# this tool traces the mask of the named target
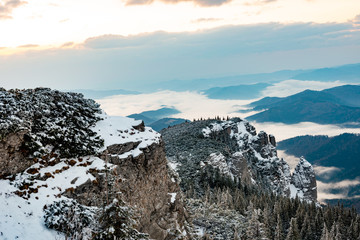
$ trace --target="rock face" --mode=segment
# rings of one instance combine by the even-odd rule
[[[88,206],[101,206],[102,201],[108,201],[111,202],[115,196],[120,197],[130,206],[134,208],[138,217],[137,231],[148,233],[151,239],[177,239],[180,235],[184,239],[188,238],[185,226],[188,216],[184,207],[182,194],[179,186],[174,179],[170,177],[165,156],[163,141],[158,144],[155,143],[143,149],[141,154],[135,157],[130,155],[126,158],[120,158],[122,146],[116,145],[110,145],[102,155],[102,159],[115,166],[106,176],[97,174],[97,180],[88,182],[80,186],[73,191],[66,194],[69,197],[76,199],[82,204]],[[110,184],[106,187],[108,181]],[[104,197],[108,196],[107,200]]]
[[[317,199],[317,187],[315,173],[313,168],[311,164],[306,160],[302,157],[296,167],[291,178],[291,184],[297,188],[297,193],[305,199],[309,201],[316,201]]]
[[[27,158],[27,153],[23,146],[24,141],[24,137],[27,131],[21,131],[9,134],[0,141],[0,178],[4,178],[4,177],[18,173],[23,171],[33,164],[33,161]]]

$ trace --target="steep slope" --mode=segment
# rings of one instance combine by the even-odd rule
[[[0,235],[6,239],[51,239],[73,238],[78,239],[112,239],[116,237],[122,239],[187,239],[185,212],[182,201],[182,196],[174,175],[169,175],[163,144],[160,135],[147,127],[140,121],[122,117],[111,117],[104,115],[94,101],[83,99],[81,94],[67,93],[40,88],[32,90],[1,90],[0,95],[1,128],[0,161],[6,165],[1,168],[0,192]]]

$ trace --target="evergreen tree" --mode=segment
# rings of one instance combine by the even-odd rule
[[[335,240],[336,232],[336,223],[335,221],[332,225],[329,235],[329,239],[333,240],[334,238]]]
[[[258,218],[259,216],[259,211],[261,210],[253,210],[251,214],[251,218],[248,223],[248,227],[246,231],[247,239],[256,240],[266,240],[269,238],[267,238],[265,233],[263,224],[261,223],[260,222]]]
[[[329,233],[326,225],[325,222],[322,230],[322,234],[320,240],[330,240],[329,235]]]
[[[299,231],[297,224],[296,218],[291,218],[290,225],[286,239],[287,240],[301,240],[300,234]]]
[[[273,239],[273,229],[272,231],[273,222],[272,220],[269,206],[266,204],[263,211],[263,217],[264,229],[266,237],[270,239]],[[266,203],[266,202],[263,198],[262,201]]]
[[[278,213],[277,219],[277,223],[274,236],[274,240],[282,240],[284,239],[283,228],[283,227],[280,215]]]

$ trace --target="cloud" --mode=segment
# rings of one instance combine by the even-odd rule
[[[26,1],[14,0],[4,0],[2,4],[0,1],[0,20],[3,19],[11,19],[12,17],[11,15],[14,9],[28,3]]]
[[[191,1],[195,3],[197,5],[205,7],[216,6],[218,6],[226,3],[232,1],[230,0],[160,0],[160,1],[171,4],[175,4],[181,2],[187,2]],[[127,0],[126,3],[128,5],[141,5],[150,4],[154,2],[156,0]]]
[[[317,176],[321,177],[326,180],[330,180],[330,179],[333,175],[334,174],[341,171],[341,169],[336,167],[330,167],[318,166],[314,166],[314,170]]]
[[[63,19],[58,22],[60,23],[64,23],[69,21],[71,19],[67,18],[65,19]]]
[[[74,42],[66,42],[68,43],[64,43],[62,46],[61,44],[61,48],[65,48],[69,47],[74,46]]]
[[[352,180],[345,180],[338,182],[325,183],[320,181],[317,181],[318,199],[318,201],[322,202],[327,199],[345,199],[350,197],[348,195],[350,187],[354,187],[360,185],[360,181],[359,179],[356,179]],[[335,189],[338,193],[335,194],[331,193]]]
[[[224,19],[218,18],[199,18],[194,20],[193,20],[190,22],[195,23],[210,22],[220,21]]]
[[[280,141],[298,136],[311,135],[322,135],[335,136],[339,135],[343,133],[360,133],[360,128],[342,128],[336,125],[323,125],[310,122],[303,122],[296,124],[288,124],[267,122],[263,123],[253,122],[251,123],[259,130],[263,130],[266,132],[275,136],[277,141]]]
[[[266,24],[259,24],[221,27],[213,29],[194,32],[171,33],[163,32],[158,32],[127,36],[115,35],[107,35],[91,38],[85,41],[84,46],[92,48],[122,48],[132,46],[141,47],[161,45],[161,49],[172,48],[181,48],[185,50],[211,54],[213,56],[255,53],[261,53],[283,51],[291,51],[300,49],[317,48],[334,47],[344,45],[350,45],[354,46],[359,45],[360,39],[360,32],[354,31],[354,27],[351,23],[331,24],[318,24],[304,23],[290,24],[268,23]],[[318,53],[314,53],[314,58]]]
[[[39,45],[33,44],[28,44],[24,45],[18,46],[18,48],[35,48],[39,47]]]
[[[360,14],[356,16],[352,21],[352,23],[356,25],[360,25]]]
[[[244,3],[244,5],[249,6],[259,5],[263,5],[275,2],[278,0],[252,0],[254,1]]]
[[[318,91],[338,86],[344,85],[344,82],[338,81],[331,82],[309,81],[291,80],[288,80],[277,83],[273,84],[273,85],[266,88],[262,93],[263,96],[274,97],[286,97],[303,91],[309,89],[314,90],[318,90]]]
[[[230,116],[239,116],[239,114],[234,112],[238,110],[240,105],[245,105],[251,102],[248,100],[220,100],[208,99],[205,95],[194,92],[185,92],[163,91],[154,93],[131,95],[119,95],[97,100],[101,104],[102,110],[103,108],[108,115],[126,116],[135,113],[139,113],[143,111],[155,110],[165,106],[170,106],[175,108],[181,112],[173,117],[186,118],[184,119],[205,118],[219,116],[223,117]]]
[[[245,74],[270,72],[287,69],[300,69],[335,66],[350,63],[360,62],[360,32],[353,31],[354,27],[352,23],[334,24],[314,24],[306,23],[288,24],[271,23],[265,24],[234,26],[227,26],[219,28],[194,32],[184,32],[176,33],[158,32],[128,36],[114,35],[107,35],[90,38],[83,43],[67,49],[61,48],[35,51],[36,53],[28,52],[5,57],[0,56],[0,66],[2,66],[2,87],[13,88],[35,87],[40,85],[66,89],[86,87],[92,89],[102,88],[123,89],[139,91],[148,91],[148,85],[176,79],[185,80],[215,78]],[[253,84],[257,80],[239,80],[239,84]],[[18,71],[19,67],[27,71]]]

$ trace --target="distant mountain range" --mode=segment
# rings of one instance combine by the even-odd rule
[[[207,78],[188,80],[176,80],[166,81],[154,84],[152,83],[145,87],[150,91],[165,90],[180,91],[207,91],[207,89],[218,87],[224,87],[244,85],[254,84],[261,83],[265,83],[269,84],[286,80],[291,79],[293,76],[310,71],[311,70],[284,70],[270,73],[249,74],[243,75],[229,76],[213,78]]]
[[[184,122],[189,120],[179,118],[170,118],[169,116],[179,113],[181,112],[177,110],[177,109],[164,107],[160,109],[141,112],[142,113],[132,114],[126,117],[128,117],[133,118],[137,120],[143,120],[146,125],[152,127],[155,131],[159,131],[170,126],[173,126]]]
[[[268,83],[258,83],[256,84],[246,85],[242,85],[223,87],[217,87],[208,89],[203,92],[207,96],[212,99],[253,99],[261,97],[261,91],[265,90],[268,87],[272,85]]]
[[[293,79],[302,80],[328,81],[334,81],[339,80],[351,82],[358,82],[360,78],[360,64],[350,64],[341,66],[337,67],[327,68],[316,69],[311,71],[305,72],[300,73],[294,76]]]
[[[360,85],[345,85],[343,86],[337,87],[320,91],[306,90],[300,93],[283,98],[272,98],[268,97],[252,103],[250,105],[256,111],[265,110],[247,118],[248,120],[260,122],[280,122],[290,124],[308,121],[323,124],[341,124],[354,122],[355,123],[360,122]]]
[[[283,70],[270,73],[245,74],[239,75],[208,78],[203,78],[188,80],[172,80],[155,83],[142,84],[133,86],[136,91],[131,91],[122,89],[114,90],[93,90],[79,89],[70,91],[83,93],[86,98],[99,99],[114,95],[140,94],[142,92],[155,92],[163,90],[180,91],[198,91],[203,93],[212,99],[249,99],[261,97],[262,91],[273,84],[290,79],[301,80],[309,80],[326,82],[339,80],[345,83],[360,83],[360,63],[356,64],[351,64],[335,67],[314,69],[302,70]]]
[[[179,91],[184,91],[189,90],[202,92],[210,98],[213,99],[252,99],[261,97],[263,90],[275,83],[290,79],[301,80],[309,80],[326,82],[339,80],[343,82],[352,83],[356,83],[360,82],[360,64],[350,64],[337,67],[326,68],[306,70],[284,70],[271,73],[251,74],[225,77],[205,79],[183,80],[175,80],[163,82],[149,87],[149,89],[157,89]]]

